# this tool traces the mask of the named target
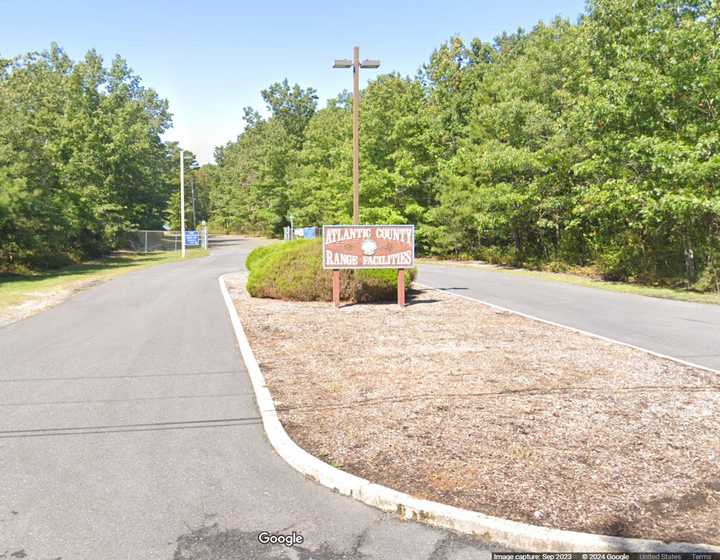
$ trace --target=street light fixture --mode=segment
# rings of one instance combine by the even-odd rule
[[[359,224],[359,175],[360,171],[359,166],[359,106],[360,102],[359,79],[360,69],[378,69],[381,61],[368,59],[361,62],[359,56],[359,47],[354,47],[353,54],[353,60],[347,59],[336,59],[332,68],[353,68],[353,174],[353,224]]]

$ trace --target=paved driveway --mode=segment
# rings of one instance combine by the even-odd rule
[[[515,274],[505,273],[489,267],[441,266],[432,264],[419,266],[418,282],[484,301],[634,345],[700,365],[720,370],[720,305],[702,304],[660,299],[572,285],[560,282],[546,281]]]
[[[308,480],[288,466],[273,452],[265,436],[217,282],[219,274],[239,270],[254,241],[223,239],[210,257],[136,271],[76,295],[60,306],[0,330],[0,558],[119,560],[136,559],[347,559],[446,559],[479,558],[485,546],[471,539],[401,520],[336,494]],[[258,544],[255,537],[260,530],[287,533],[296,531],[304,537],[303,546],[294,549]]]

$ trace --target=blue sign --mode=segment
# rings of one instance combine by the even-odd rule
[[[305,227],[304,230],[304,238],[307,239],[313,239],[316,237],[315,232],[316,228],[314,227]]]
[[[200,246],[200,236],[199,232],[195,231],[185,231],[185,246]]]

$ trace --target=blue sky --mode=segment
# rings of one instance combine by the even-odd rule
[[[397,2],[368,0],[354,3],[330,2],[249,2],[222,0],[180,1],[127,0],[110,2],[69,0],[40,1],[0,0],[0,55],[7,57],[30,51],[45,49],[55,40],[76,60],[92,47],[108,60],[118,52],[150,87],[169,100],[175,126],[165,135],[196,153],[201,164],[212,160],[213,147],[234,139],[243,128],[242,107],[265,108],[259,92],[273,82],[284,79],[317,89],[321,106],[340,91],[351,88],[351,70],[331,70],[333,58],[351,58],[353,45],[360,45],[362,58],[379,58],[382,62],[381,71],[413,75],[436,47],[453,35],[490,40],[504,30],[513,31],[520,26],[530,29],[537,21],[560,15],[575,21],[584,8],[584,0],[505,0],[501,2],[440,0],[429,2],[422,0]],[[365,71],[363,81],[376,75],[376,71]]]

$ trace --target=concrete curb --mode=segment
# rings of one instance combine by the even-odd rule
[[[459,298],[482,304],[497,310],[510,313],[535,321],[561,328],[597,339],[631,348],[661,358],[669,360],[682,365],[706,371],[717,374],[720,374],[718,370],[690,362],[641,347],[625,342],[600,335],[574,327],[555,322],[498,305],[476,298],[456,293],[415,281],[413,285],[423,288],[438,291]]]
[[[293,442],[280,423],[273,401],[258,363],[251,348],[224,280],[226,275],[218,277],[220,287],[236,336],[240,351],[251,380],[267,437],[275,450],[287,463],[306,476],[335,491],[387,512],[394,513],[407,520],[422,522],[438,527],[465,533],[521,551],[525,550],[541,552],[615,552],[622,551],[645,552],[720,552],[720,547],[708,545],[685,543],[666,543],[654,540],[620,538],[547,528],[516,522],[413,497],[409,495],[371,482],[340,470],[312,456]]]

